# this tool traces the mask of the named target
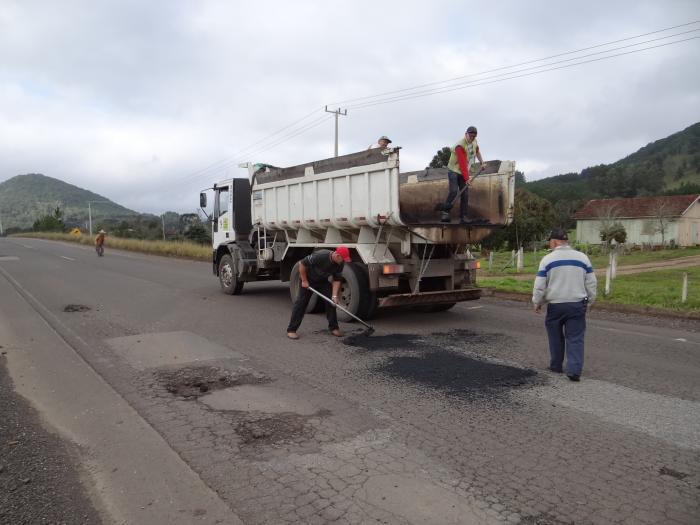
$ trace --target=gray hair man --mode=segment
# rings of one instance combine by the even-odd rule
[[[597,281],[589,258],[583,253],[569,246],[567,232],[558,228],[551,231],[549,238],[549,246],[552,251],[541,260],[534,284],[532,301],[536,313],[541,313],[543,304],[548,304],[545,325],[549,341],[550,361],[549,370],[559,373],[563,372],[563,364],[565,352],[567,357],[566,372],[570,381],[579,381],[583,366],[587,305],[592,303],[596,296]]]

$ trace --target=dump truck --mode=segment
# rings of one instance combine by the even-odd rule
[[[425,312],[447,311],[458,302],[479,299],[480,293],[475,274],[480,264],[469,249],[496,229],[509,224],[513,219],[515,162],[492,160],[486,163],[469,190],[469,223],[459,224],[459,202],[452,208],[450,223],[440,222],[439,206],[448,194],[447,168],[437,168],[401,173],[400,168],[400,148],[374,149],[285,168],[247,163],[248,177],[226,179],[200,193],[200,207],[207,208],[207,196],[213,192],[212,235],[212,268],[225,294],[242,294],[246,282],[275,280],[290,283],[290,297],[294,302],[300,290],[299,261],[316,250],[348,246],[353,262],[344,265],[339,301],[341,305],[360,318],[371,318],[378,308],[410,306]],[[321,311],[325,305],[314,295],[306,311]],[[339,320],[350,320],[339,311]]]

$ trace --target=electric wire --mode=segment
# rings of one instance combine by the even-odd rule
[[[391,91],[335,102],[328,105],[345,105],[350,103],[413,90],[435,85],[439,85],[480,75],[527,65],[577,53],[643,37],[683,27],[700,23],[700,20],[694,21],[628,37],[578,49],[527,61],[518,63],[508,66],[503,66],[479,72],[440,81],[436,81]]]
[[[348,109],[356,110],[374,106],[430,96],[456,91],[473,87],[496,83],[514,79],[527,77],[547,72],[574,67],[580,65],[604,60],[680,43],[700,38],[700,36],[696,36],[656,45],[588,60],[584,60],[570,64],[563,65],[555,67],[548,67],[550,64],[539,66],[540,70],[522,74],[513,74],[519,71],[494,76],[492,80],[486,79],[479,79],[469,82],[452,86],[392,97],[355,105],[349,105]]]

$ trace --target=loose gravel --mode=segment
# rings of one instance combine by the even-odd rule
[[[42,425],[38,415],[25,399],[15,393],[5,367],[5,358],[0,356],[0,523],[17,525],[42,523],[59,524],[101,524],[102,520],[92,504],[80,480],[79,469],[74,453],[59,436],[48,431]]]

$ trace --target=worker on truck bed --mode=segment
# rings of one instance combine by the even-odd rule
[[[287,336],[291,339],[298,339],[297,331],[303,319],[308,304],[313,292],[309,288],[310,286],[320,293],[332,299],[333,303],[338,303],[338,296],[340,289],[344,263],[352,261],[347,246],[338,246],[335,251],[325,250],[319,250],[301,260],[299,264],[299,275],[301,283],[298,296],[294,303],[291,318],[287,330]],[[342,336],[337,319],[336,308],[331,304],[324,301],[328,324],[331,334],[337,337]],[[332,276],[332,286],[328,281]]]
[[[470,171],[477,174],[476,165],[477,158],[482,168],[484,163],[476,138],[478,130],[473,126],[469,126],[464,137],[452,148],[448,166],[448,176],[449,190],[447,198],[443,206],[441,217],[441,222],[450,222],[450,211],[456,197],[460,190],[464,189],[460,195],[460,223],[465,225],[468,221],[467,217],[468,201],[468,189],[464,186],[470,186]]]
[[[392,141],[386,136],[382,136],[378,139],[377,144],[373,144],[368,147],[368,151],[370,149],[376,148],[385,149],[389,147],[389,145]]]

